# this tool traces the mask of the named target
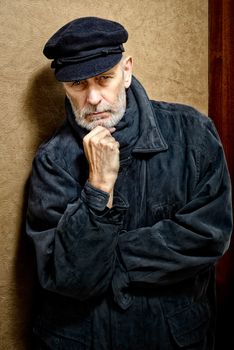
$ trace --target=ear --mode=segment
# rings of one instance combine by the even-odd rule
[[[131,56],[130,56],[126,58],[125,58],[123,62],[124,79],[124,85],[126,89],[131,85],[132,75],[132,73],[133,61]]]

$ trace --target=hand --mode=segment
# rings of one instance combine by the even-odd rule
[[[89,181],[91,185],[104,191],[110,194],[110,196],[112,199],[114,186],[118,175],[119,167],[119,143],[112,137],[111,132],[115,130],[114,128],[108,129],[102,126],[98,126],[95,128],[84,137],[83,142],[85,155],[88,161],[89,165]]]

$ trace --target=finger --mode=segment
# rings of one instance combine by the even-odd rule
[[[108,135],[104,137],[98,140],[98,143],[96,137],[95,139],[95,143],[106,146],[113,145],[117,147],[119,147],[119,143],[110,135]]]
[[[103,138],[109,135],[111,138],[111,136],[110,132],[106,129],[102,129],[98,128],[100,129],[94,129],[86,135],[83,139],[83,144],[86,145],[90,144],[91,142],[93,143],[97,143]]]
[[[92,139],[92,138],[97,136],[98,138],[102,138],[108,135],[111,135],[110,131],[108,129],[101,126],[98,126],[96,127],[87,134],[87,135],[83,138],[88,140]]]
[[[93,133],[93,136],[96,132],[96,134],[105,130],[109,130],[107,131],[111,134],[115,132],[116,130],[116,128],[114,127],[109,127],[111,128],[100,126],[95,127],[93,130],[95,130],[95,133]]]

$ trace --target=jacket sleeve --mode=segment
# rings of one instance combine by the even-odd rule
[[[159,286],[170,285],[194,277],[196,273],[213,264],[221,257],[228,248],[232,227],[231,188],[229,175],[221,143],[213,124],[209,122],[202,146],[199,149],[199,170],[191,199],[170,218],[161,220],[151,227],[143,227],[135,230],[122,232],[118,242],[118,252],[125,271],[114,276],[114,285],[121,285],[121,277],[123,280],[123,286],[126,287],[126,273],[130,283],[141,283]]]
[[[29,193],[26,227],[26,233],[33,241],[35,247],[39,281],[41,285],[45,289],[82,300],[102,293],[109,287],[115,261],[115,250],[125,210],[125,204],[120,200],[114,200],[117,204],[111,209],[105,208],[108,201],[108,194],[93,187],[87,182],[83,189],[72,176],[47,155],[46,153],[37,155],[34,160]]]

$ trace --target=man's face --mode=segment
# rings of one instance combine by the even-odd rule
[[[131,58],[124,60],[108,71],[95,77],[80,81],[63,83],[67,95],[71,103],[73,111],[75,115],[77,123],[84,128],[91,130],[99,125],[110,128],[116,125],[123,116],[126,108],[126,88],[130,85],[131,79],[131,71],[132,63]]]

